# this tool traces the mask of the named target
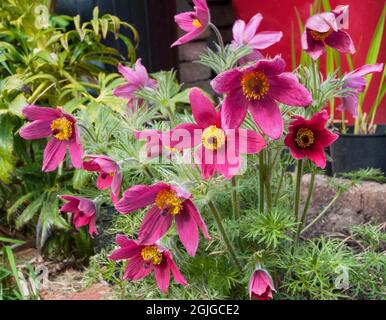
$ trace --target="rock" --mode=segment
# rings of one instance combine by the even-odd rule
[[[180,80],[183,82],[194,82],[202,80],[206,80],[210,78],[211,76],[211,70],[207,67],[197,63],[190,63],[186,62],[180,64]]]
[[[311,237],[333,233],[346,233],[351,227],[369,222],[378,223],[384,223],[386,220],[386,184],[382,184],[374,182],[363,182],[360,184],[352,187],[341,195],[336,202],[321,219],[305,232],[304,236]],[[328,183],[328,178],[322,175],[315,176],[315,187],[311,206],[306,221],[306,225],[315,218],[336,195],[336,189]],[[310,180],[310,174],[303,177],[301,192],[303,201],[306,197]],[[346,179],[335,178],[339,184],[345,184],[351,182]]]
[[[179,53],[179,57],[180,61],[194,61],[199,59],[199,55],[205,52],[207,47],[207,42],[205,41],[195,41],[197,42],[188,43],[183,46],[178,47]]]

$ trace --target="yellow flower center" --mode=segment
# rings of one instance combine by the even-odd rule
[[[319,41],[323,41],[331,34],[333,30],[331,28],[326,32],[320,32],[313,30],[310,31],[310,33],[313,39]]]
[[[300,148],[307,148],[311,146],[314,142],[314,134],[310,129],[306,128],[300,128],[297,132],[295,140],[297,144]]]
[[[202,26],[201,22],[197,19],[195,19],[192,21],[192,25],[197,28],[203,27]]]
[[[203,132],[202,136],[201,137],[202,143],[205,148],[212,150],[216,150],[218,149],[225,144],[225,141],[226,137],[224,132],[222,129],[218,128],[214,125],[207,127]]]
[[[168,213],[172,215],[176,215],[180,213],[183,207],[182,204],[183,201],[179,198],[175,192],[171,190],[165,189],[166,190],[161,190],[157,195],[155,201],[156,206],[160,209],[165,213]]]
[[[144,247],[141,251],[141,255],[144,261],[149,262],[150,262],[154,265],[158,265],[161,264],[163,257],[162,252],[154,245],[150,246],[148,246]]]
[[[73,131],[73,125],[71,121],[69,121],[66,117],[62,117],[52,121],[51,125],[51,129],[54,136],[56,138],[59,140],[68,140],[72,137]]]
[[[249,100],[260,100],[269,92],[270,84],[268,78],[263,72],[257,71],[249,71],[244,73],[241,80],[241,85],[244,96]]]

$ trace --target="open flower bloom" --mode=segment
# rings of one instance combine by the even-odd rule
[[[128,99],[128,105],[130,108],[134,108],[135,93],[145,87],[155,88],[157,84],[156,80],[150,78],[145,67],[141,64],[141,59],[138,59],[133,67],[133,68],[126,67],[120,64],[118,66],[118,70],[123,77],[127,80],[126,84],[119,86],[114,90],[114,95],[127,99]],[[141,105],[141,101],[139,101],[138,105]]]
[[[316,166],[323,169],[326,165],[326,158],[324,149],[332,144],[338,137],[338,135],[325,128],[328,118],[328,114],[326,110],[320,111],[322,112],[316,113],[309,121],[299,116],[294,116],[294,121],[290,123],[289,131],[284,141],[285,145],[289,148],[293,158],[298,159],[308,158],[310,160],[315,163]]]
[[[232,129],[226,130],[223,128],[221,112],[217,112],[214,106],[209,99],[197,88],[192,88],[189,95],[192,111],[196,123],[187,123],[176,126],[171,132],[171,145],[175,147],[174,140],[177,141],[178,148],[190,148],[198,146],[195,152],[195,162],[200,165],[202,177],[206,179],[214,175],[216,171],[228,179],[237,174],[241,163],[240,154],[254,154],[259,152],[266,147],[266,143],[263,137],[255,131],[244,129]]]
[[[268,136],[273,139],[278,139],[281,135],[283,131],[283,121],[280,108],[277,104],[277,101],[290,106],[307,106],[311,104],[312,98],[310,94],[304,86],[299,83],[297,78],[292,73],[284,72],[285,66],[285,62],[280,56],[276,56],[273,60],[261,59],[251,66],[242,68],[235,68],[220,74],[210,83],[215,91],[220,94],[226,93],[221,110],[222,121],[224,129],[231,129],[238,128],[244,120],[248,109],[258,127]]]
[[[194,11],[190,12],[186,12],[179,14],[175,16],[175,21],[180,28],[187,33],[172,44],[171,47],[184,44],[191,41],[195,39],[203,33],[206,29],[209,24],[210,20],[210,14],[208,6],[205,0],[193,0],[194,6]]]
[[[347,74],[343,77],[344,83],[343,87],[350,89],[350,91],[347,96],[341,98],[341,103],[338,107],[338,110],[342,111],[346,111],[350,113],[354,117],[356,117],[358,112],[358,94],[364,91],[366,87],[366,80],[364,76],[371,73],[377,72],[381,72],[383,69],[383,63],[380,63],[372,65],[368,64],[361,67]]]
[[[88,230],[90,235],[92,235],[97,232],[95,224],[96,220],[96,210],[94,202],[90,200],[85,198],[67,195],[61,195],[60,198],[67,201],[60,209],[61,212],[65,212],[72,213],[73,215],[72,219],[74,226],[78,229],[84,226],[88,226]]]
[[[233,37],[232,46],[237,47],[245,45],[250,47],[253,51],[252,53],[242,59],[242,62],[252,61],[257,60],[263,58],[263,56],[259,50],[268,48],[270,46],[278,42],[282,37],[282,32],[278,31],[268,31],[256,33],[263,18],[263,17],[260,13],[255,14],[247,24],[242,20],[238,20],[234,23],[233,28]]]
[[[80,169],[82,165],[83,150],[78,129],[76,125],[76,119],[69,114],[64,113],[60,107],[55,109],[46,107],[41,107],[33,105],[28,105],[22,109],[23,115],[31,122],[23,126],[20,130],[20,136],[27,140],[33,140],[51,137],[44,151],[43,158],[43,162],[42,171],[49,172],[55,170],[65,157],[68,146],[72,163],[75,168]]]
[[[355,48],[352,40],[350,36],[347,32],[341,30],[344,26],[342,22],[346,19],[343,15],[348,15],[348,6],[337,6],[334,11],[317,14],[308,19],[305,25],[305,30],[302,36],[302,47],[312,59],[317,60],[325,51],[325,46],[327,45],[337,50],[342,53],[346,53],[355,54]]]
[[[123,279],[137,280],[141,279],[149,275],[154,270],[155,279],[159,288],[163,293],[167,292],[170,282],[170,272],[171,272],[176,282],[182,285],[187,285],[187,282],[174,262],[172,255],[167,249],[155,243],[148,245],[139,244],[137,241],[129,239],[123,235],[116,235],[116,242],[121,247],[113,251],[109,258],[110,259],[115,261],[120,260],[127,260],[127,264]]]
[[[106,156],[100,156],[88,155],[84,157],[90,161],[83,161],[83,169],[90,171],[99,173],[96,184],[99,190],[105,190],[111,187],[111,197],[113,202],[117,201],[119,197],[120,189],[122,181],[122,177],[119,166],[115,161],[110,158]]]
[[[273,298],[272,291],[276,291],[274,287],[273,281],[269,273],[263,269],[257,268],[252,275],[250,279],[249,286],[249,290],[250,300],[255,298],[259,300],[268,300]]]
[[[124,214],[130,213],[144,207],[151,206],[143,221],[139,231],[139,240],[141,244],[148,245],[152,244],[164,236],[171,226],[173,219],[176,221],[176,229],[180,239],[190,256],[194,256],[197,250],[199,238],[198,233],[198,227],[206,238],[210,238],[205,224],[198,210],[190,199],[191,195],[186,191],[180,188],[161,182],[149,186],[147,185],[140,185],[134,186],[124,192],[122,199],[115,204],[117,211]]]

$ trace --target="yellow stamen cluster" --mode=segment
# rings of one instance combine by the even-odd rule
[[[320,32],[313,30],[310,31],[310,33],[313,39],[317,41],[323,41],[331,34],[333,30],[331,29],[330,29],[326,32]]]
[[[71,121],[69,121],[66,117],[62,117],[52,121],[51,125],[51,129],[54,136],[56,138],[59,140],[68,140],[72,137],[73,131],[73,125]]]
[[[214,125],[207,127],[203,132],[202,137],[201,135],[202,144],[206,149],[215,150],[219,149],[219,148],[225,144],[225,141],[226,137],[224,132],[222,129],[218,128]]]
[[[197,28],[203,27],[202,26],[201,22],[197,19],[195,19],[192,21],[192,25]]]
[[[259,71],[249,71],[245,72],[241,79],[241,85],[244,96],[249,100],[261,100],[268,92],[270,88],[270,84],[267,76],[263,72]]]
[[[183,207],[182,205],[182,201],[177,195],[174,191],[166,189],[165,190],[161,190],[157,195],[155,201],[156,206],[160,209],[163,210],[167,210],[168,213],[172,215],[176,215],[180,213]]]
[[[300,128],[297,132],[295,140],[297,144],[300,148],[307,148],[314,144],[314,134],[310,129],[306,128]]]
[[[154,245],[150,246],[148,246],[144,247],[141,251],[141,255],[144,261],[150,261],[153,265],[157,265],[161,264],[163,257],[162,252]]]

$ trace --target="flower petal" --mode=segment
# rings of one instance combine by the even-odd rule
[[[206,128],[212,125],[216,125],[217,115],[216,109],[208,97],[204,95],[200,89],[196,88],[192,88],[189,93],[189,98],[192,109],[193,116],[197,124],[202,128]]]
[[[280,109],[276,103],[273,99],[267,96],[262,100],[250,106],[249,110],[255,122],[260,129],[269,137],[274,140],[279,139],[283,131],[284,124]]]
[[[72,163],[75,168],[78,169],[82,168],[83,149],[83,145],[75,142],[72,142],[71,144],[70,142],[70,146],[69,150]]]
[[[67,141],[61,141],[55,138],[52,138],[47,144],[43,154],[43,163],[42,170],[45,172],[49,172],[55,170],[58,166],[63,160],[66,154],[67,145],[68,145]]]
[[[169,214],[162,215],[160,209],[156,207],[152,207],[148,212],[142,222],[140,229],[138,233],[138,238],[140,243],[146,245],[151,245],[162,238],[166,233],[169,229],[172,223],[172,216]]]
[[[266,75],[270,77],[273,76],[281,74],[285,69],[286,65],[285,61],[281,56],[277,55],[272,59],[262,59],[257,62],[256,63],[252,68],[255,70],[263,72]]]
[[[168,184],[160,182],[150,186],[148,185],[137,185],[130,188],[123,193],[123,198],[115,204],[115,207],[119,213],[127,214],[154,203],[156,197],[159,191],[170,188]]]
[[[197,225],[195,221],[186,209],[181,212],[175,216],[176,228],[178,234],[180,239],[187,251],[190,256],[195,256],[198,246],[199,237],[198,236],[198,229]]]
[[[187,285],[188,283],[176,265],[171,254],[168,250],[166,250],[162,253],[164,253],[164,257],[166,257],[167,261],[169,264],[170,269],[173,275],[175,282],[176,282],[182,285]]]
[[[113,178],[112,176],[106,173],[100,173],[98,177],[96,183],[97,188],[100,190],[105,190],[109,188],[110,188],[111,184],[112,184]]]
[[[214,78],[210,83],[212,87],[215,92],[220,94],[223,93],[229,93],[234,90],[235,90],[241,86],[240,84],[242,73],[238,68],[235,68],[221,73]]]
[[[245,22],[244,21],[239,19],[240,20],[236,20],[232,28],[233,38],[237,46],[238,45],[242,45],[243,43],[243,39],[245,26]]]
[[[130,259],[129,259],[124,275],[124,279],[138,280],[143,278],[150,274],[153,270],[153,266],[146,266],[145,268],[145,262],[140,255],[137,255]]]
[[[309,106],[312,102],[312,97],[308,90],[304,86],[300,84],[295,76],[291,73],[286,72],[277,76],[270,78],[270,85],[269,94],[276,100],[284,104],[292,106]]]
[[[215,167],[213,152],[212,153],[212,157],[208,159],[208,154],[206,154],[206,150],[208,150],[201,146],[199,146],[196,150],[194,154],[194,160],[196,164],[200,167],[201,171],[201,175],[203,179],[207,179],[213,176],[215,172],[216,166]]]
[[[177,24],[182,30],[186,32],[190,32],[197,28],[193,26],[193,21],[192,14],[195,14],[192,12],[184,12],[177,15],[175,15],[174,19]]]
[[[279,31],[267,31],[263,32],[260,32],[256,34],[253,38],[248,44],[252,49],[259,49],[257,50],[265,49],[276,43],[280,41],[283,35],[283,33]]]
[[[221,113],[222,129],[234,129],[239,128],[245,118],[247,111],[247,101],[244,96],[241,89],[236,89],[231,92],[225,96],[221,109]]]
[[[244,40],[248,41],[248,40],[253,38],[253,37],[256,33],[259,26],[263,18],[262,14],[261,13],[257,13],[250,19],[245,28],[243,34]]]
[[[170,46],[172,47],[184,44],[193,40],[200,36],[205,30],[207,28],[201,27],[200,28],[196,28],[196,29],[188,33],[181,37]]]
[[[253,154],[258,153],[264,148],[267,146],[265,139],[257,132],[255,131],[244,129],[237,129],[235,133],[235,143],[237,152],[239,152],[243,154]]]
[[[36,120],[32,122],[25,125],[20,129],[19,133],[22,138],[28,140],[32,140],[45,138],[51,135],[52,133],[51,124],[51,120]]]
[[[46,107],[41,107],[34,105],[28,105],[22,109],[22,113],[24,117],[31,121],[36,120],[42,120],[51,121],[61,117],[61,113],[60,110],[52,108]]]
[[[184,201],[184,205],[185,209],[194,220],[206,239],[210,239],[209,233],[208,232],[207,227],[201,215],[196,207],[191,200],[188,199]]]
[[[354,54],[356,52],[354,44],[350,36],[347,32],[339,30],[339,31],[331,33],[325,40],[325,43],[333,48],[337,49],[339,52],[346,53]]]
[[[168,288],[170,283],[170,268],[169,264],[165,259],[161,264],[157,265],[154,266],[154,273],[157,284],[159,288],[164,294],[167,293]]]

